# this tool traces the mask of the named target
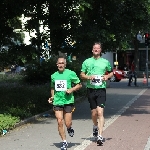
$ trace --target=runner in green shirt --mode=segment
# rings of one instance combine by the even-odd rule
[[[63,143],[61,147],[61,150],[66,150],[68,145],[66,138],[64,126],[64,121],[67,128],[68,133],[72,138],[74,134],[74,131],[72,127],[72,113],[74,110],[75,109],[74,104],[74,99],[73,92],[81,88],[82,86],[79,79],[74,71],[68,70],[70,69],[65,69],[66,65],[66,59],[62,57],[60,57],[57,62],[58,70],[58,71],[51,75],[51,96],[48,101],[48,102],[53,104],[53,108],[55,112],[55,115],[57,119],[58,125],[58,130],[61,137],[63,141]],[[70,86],[72,85],[73,82],[75,85],[74,87]]]
[[[106,97],[106,81],[113,76],[112,68],[109,61],[101,57],[101,51],[102,51],[101,47],[101,43],[97,43],[99,42],[95,43],[94,43],[92,51],[93,53],[93,57],[87,59],[83,62],[81,72],[81,79],[86,80],[87,82],[87,86],[88,102],[89,100],[92,115],[93,127],[93,136],[97,137],[97,144],[103,144],[103,139],[102,134],[104,123],[104,118],[103,114],[105,105]],[[108,73],[106,76],[106,72]]]

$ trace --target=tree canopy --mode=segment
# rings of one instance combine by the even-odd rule
[[[22,54],[29,53],[30,57],[32,52],[39,57],[43,51],[41,44],[48,40],[51,45],[50,53],[58,54],[58,51],[67,52],[68,54],[73,53],[77,55],[87,54],[91,52],[91,48],[94,41],[102,41],[104,51],[113,51],[118,48],[122,50],[126,49],[133,40],[135,40],[136,36],[139,31],[143,34],[144,32],[149,31],[149,22],[150,14],[149,16],[150,0],[106,0],[108,1],[103,0],[99,1],[95,0],[73,0],[75,1],[65,0],[66,1],[58,0],[53,1],[51,0],[28,0],[24,1],[22,0],[18,2],[17,0],[2,0],[0,5],[1,13],[0,44],[5,46],[5,40],[11,37],[15,38],[21,41],[23,37],[21,34],[17,34],[12,31],[17,28],[21,28],[21,24],[19,18],[23,13],[25,17],[30,17],[30,19],[26,22],[25,26],[25,30],[30,32],[34,30],[36,31],[36,38],[34,43],[37,47],[37,52],[33,50],[29,49],[29,51],[21,53]],[[40,30],[41,25],[48,28],[42,32]],[[10,52],[1,51],[1,55],[5,55]],[[13,51],[14,53],[18,53],[18,51]],[[21,50],[25,51],[26,47]],[[21,56],[16,55],[17,58]]]

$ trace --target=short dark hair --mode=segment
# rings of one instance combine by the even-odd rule
[[[102,48],[102,43],[100,42],[95,42],[94,41],[93,46],[96,45],[100,45]]]
[[[60,58],[62,58],[66,59],[66,57],[62,55],[58,56],[58,60]]]
[[[63,58],[65,61],[65,65],[67,62],[66,58],[62,56],[58,56],[57,61],[58,63],[58,60]]]
[[[57,59],[62,58],[66,59],[67,58],[65,54],[63,53],[57,57],[59,58]]]

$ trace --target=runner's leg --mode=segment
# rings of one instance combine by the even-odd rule
[[[58,128],[59,134],[63,141],[66,140],[66,136],[64,126],[63,114],[63,110],[60,111],[60,110],[56,111],[55,110],[55,115],[57,120],[58,126]]]

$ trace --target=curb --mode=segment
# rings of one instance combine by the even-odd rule
[[[14,126],[14,128],[16,128],[25,124],[33,122],[38,119],[38,118],[43,117],[44,114],[49,114],[53,112],[53,109],[51,109],[49,110],[44,112],[36,115],[28,118],[24,120],[21,121]],[[83,99],[84,98],[86,97],[84,96],[80,97],[75,99],[75,104],[77,102],[81,102]],[[46,117],[45,116],[45,118],[46,118]]]

